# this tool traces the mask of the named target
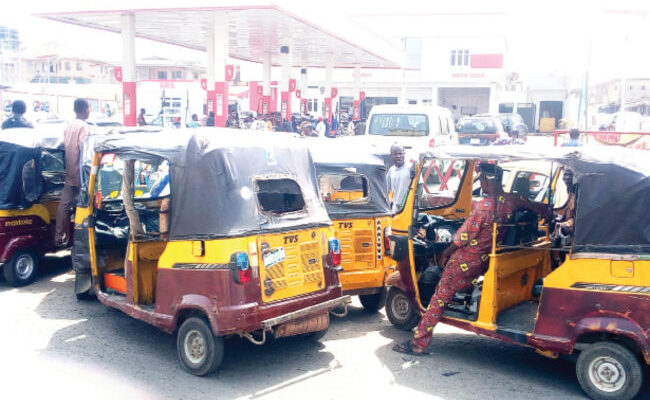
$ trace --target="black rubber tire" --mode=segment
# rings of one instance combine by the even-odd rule
[[[177,353],[180,364],[187,372],[197,376],[204,376],[215,372],[223,360],[224,350],[223,338],[214,336],[209,324],[205,319],[197,317],[191,317],[183,322],[177,334]],[[191,355],[187,354],[186,340],[190,341],[192,337],[202,343],[197,344],[199,352],[204,352],[205,354],[199,361],[194,362],[190,359]]]
[[[384,298],[383,291],[375,294],[365,295],[359,295],[359,299],[362,305],[366,311],[374,313],[378,312],[384,305],[383,302]]]
[[[598,400],[631,400],[638,394],[643,382],[643,371],[638,357],[627,348],[617,343],[604,341],[591,345],[579,355],[576,366],[576,374],[580,385],[583,390],[591,399]],[[590,372],[590,364],[601,357],[608,357],[614,360],[624,369],[626,381],[623,386],[618,390],[611,392],[604,391],[597,387],[593,382],[594,377]]]
[[[420,322],[420,316],[417,312],[411,300],[404,291],[396,287],[390,287],[386,297],[386,304],[385,306],[386,314],[389,320],[396,328],[404,330],[411,330]],[[398,314],[396,311],[398,307],[397,307],[396,302],[401,303],[399,307],[407,306],[406,310]]]
[[[12,286],[17,287],[28,285],[34,281],[37,275],[38,271],[39,260],[35,252],[31,250],[26,249],[22,250],[18,250],[4,266],[2,267],[5,280]],[[30,272],[24,276],[18,271],[19,263],[25,262],[25,260],[32,263],[33,266]]]

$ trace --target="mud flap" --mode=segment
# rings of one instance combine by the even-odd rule
[[[92,293],[92,281],[89,249],[88,236],[88,220],[84,219],[83,223],[79,226],[75,224],[74,231],[74,245],[72,251],[72,263],[75,274],[75,286],[74,290],[76,295],[86,295]]]
[[[274,337],[276,338],[292,336],[308,333],[322,331],[328,328],[329,324],[329,313],[324,313],[285,323],[275,329]]]

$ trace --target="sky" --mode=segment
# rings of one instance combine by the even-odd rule
[[[286,0],[265,1],[227,0],[157,0],[155,8],[204,6],[277,5],[361,46],[378,53],[393,56],[399,53],[402,38],[406,36],[421,36],[433,38],[490,37],[504,41],[507,49],[506,68],[526,77],[560,74],[579,79],[589,67],[591,78],[595,81],[624,78],[646,77],[650,76],[650,54],[647,43],[650,36],[650,0],[589,1],[529,0],[509,1],[462,0],[451,2],[402,0],[398,1],[332,0],[325,2]],[[25,47],[34,50],[54,41],[66,47],[69,53],[111,61],[120,60],[120,39],[118,35],[45,20],[32,15],[36,13],[71,11],[117,9],[152,8],[152,2],[140,0],[115,0],[108,2],[73,0],[24,0],[5,7],[0,15],[0,24],[19,29]],[[157,55],[162,57],[201,60],[203,55],[198,52],[142,40],[136,42],[136,52],[143,56]]]

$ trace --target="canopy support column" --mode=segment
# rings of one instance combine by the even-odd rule
[[[324,102],[323,117],[329,121],[330,127],[332,120],[332,96],[333,78],[334,58],[333,54],[329,54],[326,66],[325,75],[325,97]]]
[[[214,126],[224,127],[228,116],[228,83],[226,77],[226,65],[228,54],[228,21],[226,12],[213,12],[212,24],[206,41],[207,59],[207,102],[206,111],[209,116],[211,111],[214,115]]]
[[[353,108],[352,117],[353,121],[360,121],[360,109],[361,75],[361,67],[358,63],[354,68],[353,77]]]
[[[136,126],[137,118],[136,87],[135,39],[135,14],[122,14],[121,19],[122,51],[122,73],[123,95],[123,125],[132,127]]]
[[[262,108],[261,112],[263,116],[268,114],[270,110],[271,92],[271,52],[264,52],[263,59],[263,95]]]
[[[292,90],[289,86],[290,74],[290,49],[289,40],[286,44],[281,46],[280,49],[281,64],[282,72],[280,84],[281,91],[280,98],[280,106],[281,118],[291,122],[291,94]]]
[[[300,110],[301,114],[306,115],[308,114],[307,100],[308,92],[308,70],[306,65],[303,65],[300,72],[301,73],[300,88]]]

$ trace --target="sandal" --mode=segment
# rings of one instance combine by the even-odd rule
[[[410,340],[402,343],[396,343],[392,348],[393,351],[405,354],[417,356],[429,355],[430,353],[424,350],[416,351],[413,347]]]

